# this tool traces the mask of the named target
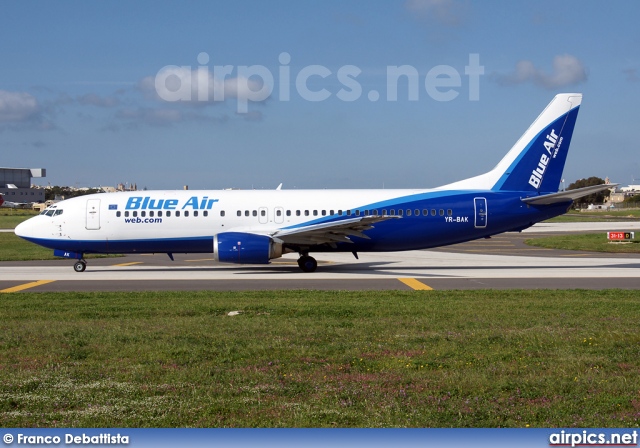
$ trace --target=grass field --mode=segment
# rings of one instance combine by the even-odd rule
[[[588,212],[571,211],[563,215],[548,220],[545,222],[606,222],[613,221],[617,222],[622,221],[636,221],[640,220],[640,210],[636,209],[630,209],[628,210],[611,210],[599,212],[598,211]]]
[[[2,295],[0,302],[0,427],[187,427],[522,427],[631,427],[640,424],[640,293],[636,291],[575,291],[327,292],[299,291],[224,293],[204,292],[122,293],[19,293]]]
[[[19,224],[27,219],[37,215],[39,213],[29,210],[13,209],[5,208],[0,210],[0,229],[13,229]]]
[[[17,261],[40,260],[69,260],[62,258],[53,256],[53,250],[42,247],[24,240],[18,237],[14,233],[0,232],[0,261]],[[112,254],[106,255],[87,254],[84,258],[95,258],[120,257],[123,255]]]
[[[602,232],[597,234],[583,234],[571,235],[567,234],[549,237],[539,237],[525,240],[524,243],[532,246],[556,249],[603,252],[618,253],[640,253],[640,240],[633,240],[627,243],[609,243],[606,232]]]

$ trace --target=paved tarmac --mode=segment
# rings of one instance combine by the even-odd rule
[[[70,260],[15,262],[0,262],[0,292],[37,291],[230,290],[317,289],[330,290],[463,289],[509,289],[513,288],[536,289],[598,289],[611,288],[640,289],[640,254],[615,254],[566,251],[538,248],[523,244],[525,239],[566,232],[589,232],[611,230],[640,230],[640,222],[618,223],[540,224],[522,233],[509,233],[486,239],[430,250],[381,253],[361,253],[358,261],[350,254],[314,254],[320,263],[315,273],[301,273],[296,262],[297,254],[290,254],[267,265],[243,266],[214,263],[210,254],[175,255],[173,263],[166,254],[138,255],[115,258],[89,259],[86,272],[76,273]]]

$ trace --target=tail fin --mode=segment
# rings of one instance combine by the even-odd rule
[[[583,94],[573,93],[571,94],[558,94],[554,98],[495,168],[483,175],[468,179],[445,186],[446,188],[469,189],[490,189],[496,191],[526,191],[534,193],[554,192],[558,190],[579,108]]]

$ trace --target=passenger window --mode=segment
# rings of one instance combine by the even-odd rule
[[[220,211],[220,216],[223,217],[225,217],[225,211],[223,210]]]
[[[171,215],[171,211],[167,211],[166,213],[166,217],[170,217]],[[176,214],[180,212],[176,211]]]
[[[447,211],[447,215],[450,216],[452,216],[452,209],[448,209]]]
[[[263,217],[266,216],[266,211],[264,210],[259,211],[262,212],[259,214]]]
[[[237,216],[240,217],[241,216],[241,212],[239,209],[237,212]]]
[[[442,209],[439,210],[439,215],[442,216],[444,216],[444,210]]]
[[[150,211],[149,214],[150,217],[154,217],[154,211]]]
[[[338,215],[341,216],[342,216],[343,212],[342,210],[338,210]]]
[[[322,216],[326,216],[326,210],[322,210],[321,212]]]
[[[206,217],[208,216],[208,211],[206,210],[204,211],[203,212],[203,216]]]
[[[158,217],[162,217],[162,211],[158,211]]]
[[[318,216],[318,211],[316,210],[313,211],[313,216]]]
[[[193,215],[195,217],[199,216],[198,215],[198,211],[196,210],[194,210]]]
[[[125,211],[124,215],[125,217],[129,217],[129,211]]]
[[[351,210],[347,210],[346,213],[347,216],[351,216]]]
[[[419,209],[415,209],[414,212],[415,216],[419,216],[420,215],[420,211]]]
[[[291,210],[287,210],[286,212],[286,216],[289,216],[287,217],[291,216]]]
[[[184,216],[187,217],[189,216],[189,211],[185,210],[184,212]]]
[[[119,211],[116,212],[116,217],[121,217],[121,212]]]
[[[300,210],[296,210],[296,216],[301,216],[301,211]]]
[[[422,212],[423,216],[428,216],[428,211],[427,209],[423,209]]]
[[[431,209],[431,216],[436,216],[436,211],[435,209]]]
[[[355,213],[356,216],[360,216],[360,210],[356,210]]]
[[[382,212],[383,215],[387,215],[387,210],[385,209],[383,209]]]
[[[133,211],[132,214],[133,217],[137,217],[137,211]]]
[[[404,210],[400,209],[398,211],[398,216],[403,216],[403,211]]]
[[[391,209],[390,211],[390,215],[394,216],[395,214],[395,209]]]
[[[245,212],[245,216],[247,217],[250,216],[250,213],[247,209]]]
[[[257,211],[255,210],[253,210],[252,215],[255,217],[257,217]]]
[[[175,215],[176,217],[180,217],[180,211],[176,211]]]
[[[282,213],[281,210],[276,210],[276,216],[280,217],[281,215],[282,217]]]
[[[365,216],[369,216],[369,210],[365,210],[364,213]]]
[[[305,216],[309,216],[309,211],[307,210],[305,210],[304,214]]]
[[[330,215],[334,215],[334,210],[330,210]]]
[[[145,211],[141,211],[141,217],[145,217],[146,216],[146,212]]]

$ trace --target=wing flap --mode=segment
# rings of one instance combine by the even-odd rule
[[[367,216],[323,223],[288,229],[279,230],[271,234],[272,237],[281,240],[285,243],[303,245],[311,245],[343,243],[352,243],[351,237],[356,237],[366,239],[371,239],[363,232],[373,228],[373,224],[390,219],[401,218],[397,216],[383,215],[381,216]]]

